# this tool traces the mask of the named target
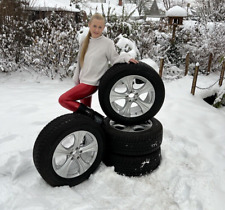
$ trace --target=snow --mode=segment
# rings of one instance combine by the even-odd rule
[[[121,52],[129,52],[130,56],[134,57],[133,58],[137,57],[137,52],[138,50],[135,43],[126,38],[124,38],[121,34],[117,37],[119,40],[116,45],[117,46],[123,51]]]
[[[167,11],[166,12],[166,16],[169,17],[183,17],[187,16],[187,11],[183,8],[179,6],[175,6],[171,8]]]
[[[74,85],[72,79],[64,79],[64,81],[51,80],[31,72],[22,72],[18,71],[11,74],[0,73],[0,91],[1,95],[0,112],[0,187],[0,210],[47,210],[54,209],[61,210],[65,209],[78,210],[130,210],[134,209],[147,210],[223,210],[225,205],[225,146],[224,142],[225,136],[224,126],[225,122],[225,107],[216,110],[202,99],[217,92],[224,94],[225,83],[221,88],[216,84],[212,88],[203,90],[197,88],[194,96],[190,94],[193,76],[188,76],[175,80],[168,80],[167,76],[163,77],[166,90],[165,102],[156,117],[163,125],[162,162],[157,170],[150,174],[142,177],[130,178],[116,174],[112,167],[107,167],[102,163],[98,169],[88,180],[77,186],[71,188],[67,186],[54,188],[45,183],[36,170],[32,160],[32,151],[36,137],[46,124],[55,118],[69,112],[58,104],[58,97]],[[37,0],[38,6],[64,8],[71,10],[69,6],[69,0]],[[207,76],[198,75],[197,86],[204,88],[210,86],[219,79],[219,73],[212,73]],[[118,47],[125,51],[128,45],[132,50],[128,53],[135,53],[136,49],[132,42],[123,37],[119,36]],[[104,115],[98,101],[98,94],[93,95],[93,109]],[[150,65],[158,72],[158,65],[151,59],[141,60]],[[180,75],[183,71],[172,65],[169,70]],[[193,27],[195,22],[184,21],[184,28]],[[79,35],[79,40],[83,39],[89,28],[83,28],[83,33]],[[215,26],[209,22],[208,28],[213,31]],[[109,4],[116,4],[117,0],[111,0]],[[36,63],[41,62],[37,58]]]
[[[203,96],[220,89],[217,84],[210,89],[206,90],[196,89],[196,96],[190,95],[192,76],[187,76],[174,81],[164,80],[166,91],[165,102],[156,117],[163,125],[164,131],[162,147],[162,161],[158,169],[146,176],[130,178],[116,174],[112,167],[107,167],[102,163],[98,170],[86,181],[77,186],[71,188],[67,186],[53,188],[44,182],[36,170],[32,161],[32,151],[35,140],[38,134],[45,125],[53,119],[68,112],[58,104],[58,97],[64,92],[73,86],[72,79],[65,79],[64,81],[52,80],[27,72],[16,72],[11,75],[0,74],[0,90],[1,94],[0,113],[0,183],[1,187],[0,196],[0,210],[44,210],[52,209],[93,210],[108,209],[113,210],[136,209],[145,210],[149,209],[154,210],[223,210],[225,205],[225,164],[225,146],[224,142],[225,136],[224,126],[225,122],[225,108],[216,109],[202,100]],[[215,81],[219,79],[219,74],[213,73],[207,76],[199,76],[197,85],[201,87],[208,87]],[[93,109],[102,113],[96,92],[93,97]],[[144,62],[152,64],[151,60],[145,59]]]

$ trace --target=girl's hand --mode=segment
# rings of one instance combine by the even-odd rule
[[[129,63],[134,63],[135,64],[140,63],[138,61],[132,58],[129,60]]]

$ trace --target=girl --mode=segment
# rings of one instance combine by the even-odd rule
[[[73,78],[76,86],[69,90],[59,97],[59,103],[64,107],[74,112],[81,113],[89,116],[96,121],[101,122],[103,118],[101,115],[91,109],[91,105],[92,95],[97,90],[99,83],[100,78],[101,78],[108,68],[108,60],[113,65],[116,63],[131,63],[139,63],[135,59],[131,58],[129,54],[119,55],[116,51],[113,41],[109,39],[102,35],[105,25],[105,21],[103,16],[97,13],[91,17],[88,26],[89,26],[89,30],[88,34],[82,43],[78,55],[78,60],[77,67],[75,70]],[[80,104],[77,100],[80,100]]]

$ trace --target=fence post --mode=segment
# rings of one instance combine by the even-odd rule
[[[185,65],[185,74],[184,75],[186,76],[188,72],[189,62],[189,51],[186,56]]]
[[[164,62],[164,58],[160,58],[160,65],[159,72],[159,76],[162,77],[163,70]]]
[[[210,53],[208,63],[208,65],[207,76],[210,72],[212,60],[212,53]]]
[[[194,75],[192,84],[191,93],[193,96],[195,93],[195,91],[197,80],[199,68],[199,63],[196,63]]]
[[[219,83],[219,86],[222,86],[223,81],[224,77],[225,65],[225,61],[223,61],[222,70],[221,71]]]

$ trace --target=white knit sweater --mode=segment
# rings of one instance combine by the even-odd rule
[[[103,36],[101,36],[97,38],[92,38],[91,36],[89,43],[87,51],[85,55],[83,67],[81,68],[80,69],[79,58],[80,52],[78,55],[78,61],[77,66],[75,70],[73,80],[74,78],[75,85],[80,84],[78,83],[83,83],[94,86],[98,86],[100,78],[101,78],[108,68],[108,64],[110,61],[111,65],[113,65],[117,63],[124,63],[124,62],[128,63],[131,58],[131,56],[130,55],[126,53],[119,55],[116,51],[113,41],[109,39],[102,35]]]

